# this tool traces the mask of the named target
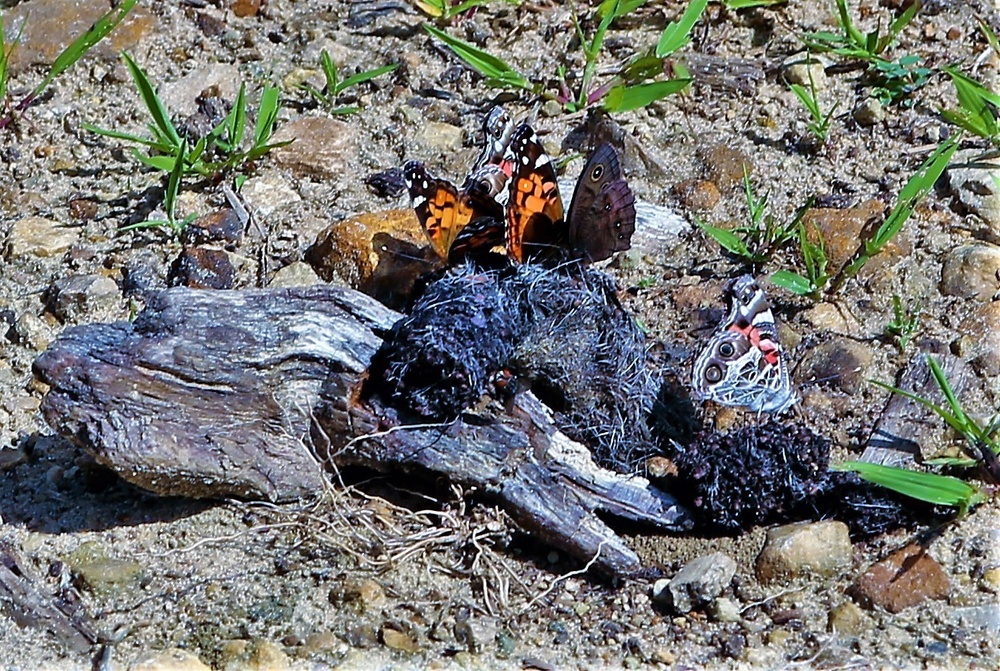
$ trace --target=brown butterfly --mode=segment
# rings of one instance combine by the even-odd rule
[[[629,250],[636,217],[633,193],[624,179],[616,151],[610,144],[601,144],[590,156],[577,183],[567,216],[559,192],[554,166],[531,127],[522,123],[513,131],[506,159],[513,165],[507,211],[506,240],[508,256],[520,262],[532,256],[545,257],[567,256],[585,262],[602,261],[618,251]]]

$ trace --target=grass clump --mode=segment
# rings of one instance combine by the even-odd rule
[[[819,53],[831,53],[842,57],[864,70],[862,84],[872,88],[872,95],[884,104],[908,102],[911,94],[927,83],[932,71],[919,65],[919,56],[907,54],[895,59],[887,58],[885,54],[896,42],[899,35],[916,17],[921,7],[921,1],[911,2],[892,22],[884,34],[879,26],[869,33],[862,32],[853,21],[846,0],[836,0],[839,32],[822,31],[810,33],[802,37],[803,42],[812,51]]]
[[[583,52],[584,62],[583,72],[570,73],[564,65],[559,65],[553,75],[540,79],[532,79],[519,72],[504,60],[426,23],[423,28],[433,37],[439,40],[471,68],[484,77],[489,85],[499,88],[524,90],[548,100],[555,100],[568,113],[599,106],[609,112],[622,112],[641,108],[674,93],[684,90],[691,80],[683,77],[666,80],[657,79],[664,71],[664,61],[689,42],[691,32],[707,6],[709,0],[692,0],[679,20],[666,26],[656,45],[644,52],[636,55],[599,83],[597,66],[607,32],[614,22],[635,11],[645,4],[645,0],[604,0],[595,8],[592,20],[597,25],[588,36],[579,20],[574,19],[575,30]]]
[[[981,422],[970,416],[963,408],[939,363],[933,356],[928,356],[927,361],[932,375],[945,400],[943,405],[921,396],[878,381],[872,381],[877,386],[910,399],[931,410],[962,437],[966,457],[946,457],[928,460],[928,465],[967,469],[981,466],[994,481],[1000,482],[1000,410],[987,422]],[[987,498],[987,492],[982,488],[962,478],[862,462],[847,462],[837,469],[855,471],[864,479],[916,499],[936,505],[955,506],[962,516]]]
[[[174,123],[146,73],[129,54],[123,52],[123,57],[150,118],[145,136],[84,124],[86,129],[94,133],[140,145],[132,150],[133,157],[148,167],[167,174],[164,203],[167,221],[147,221],[125,227],[129,229],[160,225],[174,232],[180,232],[191,219],[177,220],[174,215],[176,200],[185,177],[216,180],[233,176],[238,188],[245,178],[241,170],[273,149],[290,142],[271,142],[280,107],[280,92],[276,87],[266,86],[262,89],[253,131],[248,135],[249,104],[245,85],[241,85],[238,95],[226,117],[207,133],[196,139],[185,137]]]
[[[337,106],[337,98],[350,88],[361,84],[398,69],[398,64],[387,65],[352,75],[344,79],[340,79],[338,68],[325,48],[321,53],[320,66],[325,78],[325,84],[322,89],[318,89],[307,83],[300,84],[299,88],[305,91],[317,104],[329,114],[340,115],[352,114],[358,112],[359,108],[355,106]]]

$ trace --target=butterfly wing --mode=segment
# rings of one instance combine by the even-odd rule
[[[589,158],[578,180],[568,214],[568,241],[571,253],[575,257],[589,262],[607,259],[616,252],[629,249],[635,226],[636,213],[633,193],[624,179],[616,150],[608,143],[599,146]]]
[[[751,277],[746,276],[736,279],[729,290],[730,312],[694,363],[693,386],[699,397],[732,406],[744,406],[755,412],[783,412],[797,401],[789,379],[787,356],[779,342],[773,315],[763,291]]]
[[[419,161],[411,161],[404,165],[403,174],[415,212],[437,255],[452,264],[480,252],[487,252],[494,247],[503,244],[504,230],[504,208],[497,200],[498,192],[506,189],[506,175],[495,166],[471,177],[467,187],[459,190],[449,181],[432,177]]]
[[[508,255],[519,263],[534,254],[543,254],[555,247],[563,247],[566,243],[566,228],[563,205],[559,194],[557,180],[553,165],[532,128],[526,124],[521,124],[513,131],[507,156],[512,171],[506,221],[506,240]]]

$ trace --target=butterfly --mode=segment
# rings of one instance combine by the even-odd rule
[[[766,297],[759,284],[751,276],[743,276],[734,280],[728,288],[729,312],[696,360],[693,371],[693,385],[697,396],[731,406],[743,406],[755,412],[784,412],[798,401],[790,383],[786,354],[779,341],[773,315]]]
[[[520,124],[512,133],[506,155],[512,171],[506,221],[506,244],[508,256],[521,263],[531,256],[565,256],[586,262],[608,259],[615,252],[629,249],[636,216],[633,193],[624,179],[616,150],[609,144],[602,144],[591,154],[579,178],[567,214],[560,195],[554,167],[535,133],[528,124]]]
[[[476,257],[504,244],[504,223],[509,194],[509,182],[512,170],[510,165],[504,158],[514,125],[502,107],[495,106],[483,122],[484,144],[482,152],[460,188],[446,180],[432,177],[421,162],[409,161],[403,167],[404,181],[410,196],[412,206],[436,253],[452,265],[468,257]]]

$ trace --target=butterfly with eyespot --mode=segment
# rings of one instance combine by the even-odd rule
[[[633,193],[624,178],[616,150],[609,143],[598,146],[589,157],[577,182],[568,212],[564,210],[553,165],[532,128],[522,123],[512,133],[505,158],[513,165],[507,211],[506,238],[507,254],[516,261],[522,262],[530,257],[547,258],[569,258],[587,263],[607,259],[616,252],[629,249],[634,231],[636,214]]]
[[[757,413],[766,412],[781,413],[795,404],[797,399],[789,378],[787,355],[779,341],[773,315],[765,294],[758,283],[751,276],[742,276],[732,281],[727,290],[729,312],[695,361],[693,372],[693,385],[697,396],[730,406],[743,406]]]
[[[512,168],[503,158],[514,125],[502,108],[498,106],[492,109],[484,121],[484,147],[472,170],[460,188],[446,180],[432,177],[421,162],[411,161],[405,164],[403,170],[404,180],[415,212],[436,253],[451,266],[467,258],[481,258],[493,249],[504,246],[504,222],[509,193],[508,185]]]

